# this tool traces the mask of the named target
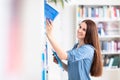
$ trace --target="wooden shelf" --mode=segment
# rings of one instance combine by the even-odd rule
[[[106,52],[108,51],[104,52],[106,51],[102,52],[102,54],[107,55],[115,55],[120,54],[120,51],[116,52]]]
[[[120,39],[120,35],[106,35],[98,37],[101,39],[99,40],[111,40],[116,39]]]

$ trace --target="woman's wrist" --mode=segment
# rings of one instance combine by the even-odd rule
[[[50,34],[46,34],[47,37],[52,37],[52,35]]]
[[[49,40],[53,39],[53,35],[51,34],[46,34],[46,35]]]

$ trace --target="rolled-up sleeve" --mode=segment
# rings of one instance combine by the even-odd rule
[[[74,61],[75,59],[76,54],[75,56],[76,50],[69,50],[68,52],[67,50],[68,60],[69,61]]]
[[[79,48],[75,48],[71,50],[67,51],[68,59],[68,61],[75,61],[86,58],[90,58],[93,57],[94,50],[93,47],[86,45],[88,46],[84,45],[86,46],[83,46]]]

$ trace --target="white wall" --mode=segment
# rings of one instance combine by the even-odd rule
[[[5,0],[0,0],[0,79],[3,80],[5,76],[4,73],[4,72],[6,68],[6,63],[7,59],[6,61],[7,57],[7,53],[8,43],[8,38],[9,26],[10,12],[9,6],[10,8],[9,3],[11,1]]]
[[[45,38],[43,37],[45,37],[44,30],[44,0],[23,0],[22,11],[22,19],[21,17],[22,25],[21,23],[22,31],[22,53],[23,57],[22,61],[23,59],[22,72],[23,74],[22,75],[25,80],[41,80],[41,75],[42,77],[41,72],[42,68],[41,61],[41,54],[44,50],[43,49],[45,44],[44,42]]]

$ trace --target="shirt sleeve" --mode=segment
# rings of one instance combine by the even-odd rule
[[[79,47],[81,48],[74,48],[71,50],[67,51],[68,59],[68,61],[75,61],[88,58],[89,59],[91,59],[93,57],[94,53],[94,48],[88,45],[84,45],[84,46]]]

